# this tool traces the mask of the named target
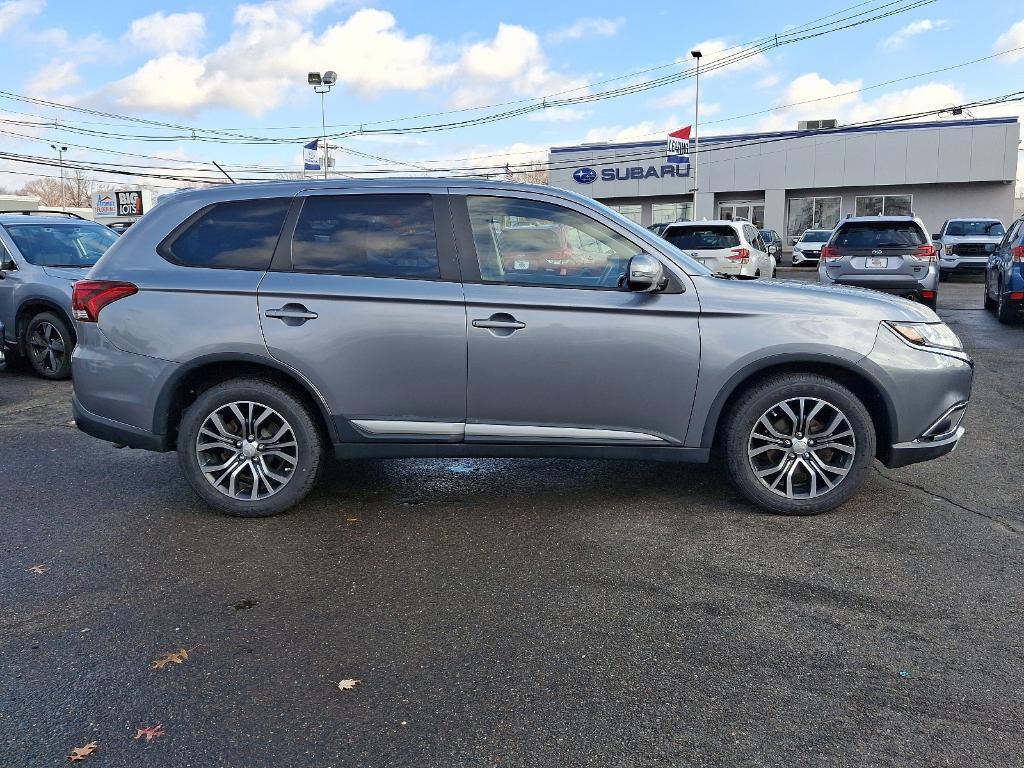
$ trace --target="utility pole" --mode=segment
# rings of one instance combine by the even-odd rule
[[[697,166],[699,146],[699,133],[698,129],[699,117],[699,71],[702,54],[700,50],[693,50],[690,55],[696,60],[694,126],[694,148],[692,166],[693,189],[694,197],[694,218],[696,219],[696,200],[698,189],[698,173]]]
[[[67,147],[54,144],[51,144],[51,148],[57,151],[58,155],[60,170],[60,180],[61,208],[62,212],[66,211],[66,193],[64,176],[63,153],[67,151]]]

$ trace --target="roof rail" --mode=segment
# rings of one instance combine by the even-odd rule
[[[83,217],[74,213],[66,211],[37,210],[6,210],[0,209],[0,214],[44,215],[60,215],[81,220],[87,220]]]

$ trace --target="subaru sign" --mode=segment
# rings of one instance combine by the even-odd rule
[[[584,167],[575,170],[572,176],[575,181],[580,184],[590,184],[596,181],[598,177],[597,172],[592,168]]]

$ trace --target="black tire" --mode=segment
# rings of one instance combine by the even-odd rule
[[[813,515],[829,511],[843,504],[857,492],[874,457],[876,438],[872,420],[866,408],[856,395],[837,381],[822,375],[806,373],[777,374],[757,384],[742,394],[724,420],[724,428],[720,445],[728,474],[741,494],[763,510],[773,513],[798,516]],[[831,489],[811,498],[789,498],[769,489],[756,475],[748,453],[752,433],[762,416],[777,412],[776,406],[791,399],[800,397],[820,399],[828,405],[827,414],[842,413],[849,425],[854,443],[852,457],[847,459],[844,452],[838,462],[850,461],[845,475]],[[780,448],[779,465],[789,466],[794,454]],[[832,451],[829,456],[840,456],[839,452]],[[821,433],[812,429],[810,435]]]
[[[777,268],[773,268],[772,275],[772,279],[777,279]]]
[[[210,506],[226,514],[241,517],[266,517],[282,513],[300,502],[317,482],[323,463],[324,441],[316,422],[306,405],[288,390],[271,381],[259,378],[240,378],[221,383],[204,392],[183,413],[178,429],[177,454],[181,470],[195,492]],[[238,402],[258,404],[279,414],[290,428],[296,445],[294,467],[283,465],[275,470],[288,478],[281,488],[265,498],[253,500],[234,498],[215,488],[204,472],[197,452],[200,430],[210,415],[219,409]],[[254,477],[255,468],[243,468],[251,479],[249,487],[261,485]],[[239,447],[234,457],[239,464],[248,463]],[[246,481],[243,473],[240,483]],[[256,446],[260,438],[256,433]]]
[[[1019,310],[1011,304],[1007,293],[1001,287],[998,296],[997,305],[995,311],[996,316],[999,322],[1005,324],[1013,324],[1017,322],[1019,318]]]
[[[934,311],[937,310],[937,296],[930,298],[922,298],[920,302],[923,306],[925,306]]]
[[[22,342],[24,353],[35,374],[45,379],[54,380],[63,380],[71,377],[72,352],[75,344],[75,338],[68,322],[56,313],[46,311],[33,316],[26,325]]]
[[[984,288],[984,308],[989,311],[994,311],[997,306],[997,302],[990,297],[988,289],[988,281],[986,280]]]

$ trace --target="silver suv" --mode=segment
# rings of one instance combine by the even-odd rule
[[[934,310],[936,305],[940,277],[936,251],[921,220],[911,216],[868,216],[846,218],[836,226],[826,246],[821,249],[819,267],[819,282],[825,285],[839,284],[874,289],[917,301]]]
[[[308,493],[326,466],[325,457],[578,457],[703,462],[718,450],[738,491],[767,511],[808,515],[833,508],[853,496],[875,457],[893,468],[951,452],[964,431],[960,424],[970,393],[974,366],[955,335],[928,308],[879,293],[717,276],[663,240],[590,199],[549,187],[460,179],[390,179],[375,182],[276,182],[179,193],[149,213],[118,240],[75,290],[73,304],[80,340],[74,354],[74,412],[79,428],[102,439],[157,451],[177,450],[181,471],[198,495],[215,508],[237,516],[265,516],[289,509]]]
[[[0,213],[0,328],[6,327],[6,332],[0,335],[0,349],[4,346],[24,356],[38,375],[50,379],[65,379],[71,375],[71,352],[75,342],[74,327],[70,316],[72,284],[83,277],[118,236],[107,228],[74,215],[49,212],[29,211],[14,213]]]

